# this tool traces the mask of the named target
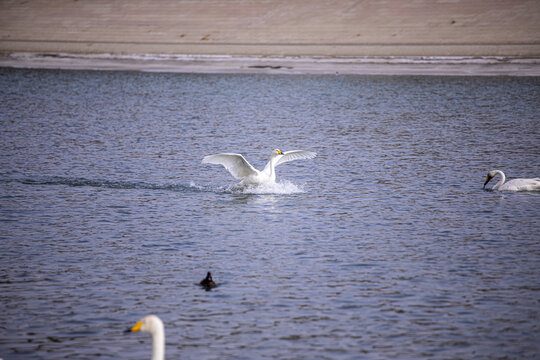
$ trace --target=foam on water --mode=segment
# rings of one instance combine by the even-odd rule
[[[305,192],[303,185],[297,185],[289,181],[285,180],[281,182],[277,182],[273,184],[267,184],[251,187],[237,188],[239,187],[231,187],[229,190],[234,193],[251,194],[284,194],[282,195],[291,194],[296,194]]]
[[[300,185],[295,184],[287,180],[286,180],[272,184],[266,184],[257,186],[243,187],[239,186],[238,184],[226,186],[211,187],[197,184],[191,180],[189,187],[196,191],[206,192],[207,191],[214,192],[220,194],[232,194],[255,195],[285,195],[305,193],[306,192],[304,184]]]

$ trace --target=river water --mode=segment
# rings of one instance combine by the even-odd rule
[[[502,169],[509,178],[540,176],[540,78],[523,77],[238,75],[0,69],[0,359],[149,359],[152,339],[148,334],[126,334],[122,331],[150,312],[163,318],[166,331],[166,357],[170,359],[532,359],[540,356],[540,192],[500,193],[481,189],[488,170]],[[291,162],[277,167],[277,185],[241,191],[234,188],[237,181],[222,166],[201,164],[204,155],[221,152],[241,152],[256,168],[263,169],[273,148],[317,151],[316,159]],[[196,284],[211,270],[218,287],[206,292]]]

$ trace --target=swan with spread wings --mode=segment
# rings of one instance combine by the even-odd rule
[[[271,152],[270,160],[262,171],[256,169],[245,159],[243,155],[234,153],[223,153],[205,156],[201,163],[216,164],[223,165],[235,178],[242,179],[238,186],[256,186],[266,184],[274,184],[276,179],[275,167],[279,165],[290,161],[302,159],[311,159],[317,156],[315,152],[300,150],[295,150],[284,152],[276,149]]]

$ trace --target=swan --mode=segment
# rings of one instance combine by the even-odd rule
[[[255,169],[241,154],[231,153],[223,153],[205,156],[201,163],[216,164],[223,165],[235,178],[243,180],[238,185],[242,187],[255,186],[266,184],[274,184],[276,178],[275,167],[286,162],[301,159],[311,159],[317,156],[315,152],[300,150],[295,150],[284,152],[276,149],[271,152],[270,160],[262,171]]]
[[[165,342],[164,327],[163,323],[159,317],[155,315],[149,315],[144,317],[139,321],[132,327],[126,330],[125,332],[136,332],[140,331],[150,333],[152,336],[152,360],[164,360]]]
[[[505,191],[531,191],[540,190],[540,178],[518,179],[509,180],[509,181],[505,183],[506,178],[504,173],[500,170],[491,170],[487,175],[483,188],[487,185],[490,180],[498,174],[502,177],[492,188],[492,190]]]

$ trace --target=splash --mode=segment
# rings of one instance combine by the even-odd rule
[[[257,186],[249,187],[240,187],[234,186],[230,188],[230,191],[234,193],[245,194],[254,194],[258,195],[265,194],[296,194],[305,192],[303,185],[297,185],[289,181],[285,180],[282,182],[271,184],[265,184]]]

